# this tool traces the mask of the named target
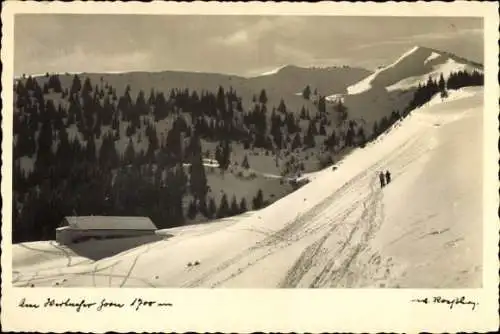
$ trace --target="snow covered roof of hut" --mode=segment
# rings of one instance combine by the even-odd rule
[[[131,217],[109,216],[71,216],[69,217],[65,217],[64,222],[68,226],[73,229],[88,230],[129,230],[156,230],[157,228],[151,220],[147,217]]]

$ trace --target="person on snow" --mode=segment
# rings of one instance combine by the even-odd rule
[[[379,176],[381,187],[382,189],[385,185],[385,179],[384,174],[385,173],[381,172],[380,171]]]
[[[391,181],[391,175],[389,171],[387,170],[385,174],[386,182],[386,184],[389,184]]]

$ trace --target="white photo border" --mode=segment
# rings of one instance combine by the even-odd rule
[[[249,2],[243,3],[195,2],[190,3],[90,2],[25,2],[9,1],[2,4],[2,106],[2,253],[1,257],[2,279],[1,319],[3,329],[9,331],[63,332],[70,331],[95,332],[114,331],[118,332],[185,331],[208,332],[348,332],[404,332],[411,331],[444,332],[481,332],[497,329],[499,324],[498,313],[498,253],[499,229],[497,212],[499,203],[497,189],[498,157],[498,107],[499,89],[497,81],[498,67],[498,5],[494,3],[471,2],[359,3],[342,2],[300,3]],[[12,136],[14,15],[22,13],[138,14],[167,15],[303,15],[382,16],[471,16],[484,18],[484,65],[485,69],[484,106],[484,204],[483,287],[478,289],[207,289],[43,288],[12,288],[11,220],[12,216]],[[172,303],[172,307],[139,310],[123,309],[105,311],[64,309],[31,309],[18,307],[21,298],[42,303],[49,297],[94,300],[105,299],[127,303],[135,298],[159,300]],[[475,311],[461,307],[450,309],[441,305],[427,305],[411,303],[412,298],[432,296],[437,294],[453,298],[463,296],[479,303]]]

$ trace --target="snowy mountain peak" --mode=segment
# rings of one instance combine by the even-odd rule
[[[295,68],[299,68],[298,67],[293,65],[287,64],[289,65],[283,65],[266,72],[259,74],[262,76],[271,75],[276,74],[283,71],[283,70],[287,70]]]
[[[400,58],[407,57],[416,54],[424,52],[427,52],[431,49],[428,49],[428,48],[416,45],[404,53]]]
[[[422,46],[415,46],[402,54],[394,63],[380,68],[364,79],[348,88],[348,93],[352,95],[363,93],[371,89],[404,90],[416,86],[420,82],[424,81],[430,76],[440,75],[447,76],[451,73],[463,70],[472,71],[476,70],[482,71],[481,65],[456,56],[448,53]]]

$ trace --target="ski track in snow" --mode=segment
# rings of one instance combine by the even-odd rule
[[[290,269],[278,286],[284,288],[296,287],[300,280],[311,268],[322,262],[321,258],[327,256],[322,246],[336,230],[343,227],[346,221],[354,213],[363,208],[361,216],[353,223],[348,236],[337,251],[330,255],[328,260],[322,271],[314,280],[310,287],[334,286],[346,273],[350,265],[360,252],[367,248],[367,244],[370,238],[377,230],[383,220],[382,190],[378,188],[378,170],[395,160],[401,163],[400,170],[422,155],[409,154],[404,152],[420,152],[409,149],[415,146],[419,146],[419,142],[427,133],[422,131],[419,136],[410,139],[402,144],[385,159],[381,159],[370,167],[351,179],[336,191],[302,215],[297,218],[278,231],[270,234],[267,238],[214,268],[206,272],[200,277],[188,283],[183,287],[195,287],[202,286],[221,273],[226,272],[225,277],[209,285],[213,287],[217,287],[242,274],[247,270],[275,253],[293,245],[304,238],[321,231],[327,229],[319,239],[308,246]],[[334,216],[327,209],[335,205],[338,198],[348,195],[349,193],[358,195],[361,199],[355,200],[339,214],[337,209]],[[263,255],[253,261],[244,261],[259,251],[264,251]],[[339,269],[333,270],[333,266],[342,255],[346,259],[342,261]],[[360,234],[361,238],[356,244],[350,244],[355,234]],[[364,189],[370,189],[370,194],[365,198],[360,197]],[[365,184],[370,175],[374,175],[369,185]],[[243,267],[237,265],[247,262]],[[392,174],[398,176],[402,172]]]
[[[361,251],[367,247],[367,241],[376,230],[378,226],[383,220],[382,216],[376,217],[377,207],[381,205],[382,190],[377,189],[378,178],[376,175],[370,184],[371,191],[365,202],[363,202],[363,211],[360,218],[357,219],[346,240],[342,243],[337,251],[333,252],[322,252],[322,247],[334,231],[337,229],[338,225],[336,224],[316,242],[308,247],[302,254],[287,274],[282,282],[279,286],[284,288],[295,287],[299,284],[300,280],[311,268],[316,263],[326,262],[319,274],[314,279],[309,287],[316,288],[325,286],[335,286],[338,281],[344,276],[352,262]],[[341,223],[361,204],[357,203],[347,211],[341,219]],[[360,242],[353,244],[352,242],[354,235],[363,229]],[[336,270],[332,269],[336,263],[340,262],[340,267]],[[327,261],[322,260],[326,257],[328,257]],[[341,259],[344,254],[344,260]]]

